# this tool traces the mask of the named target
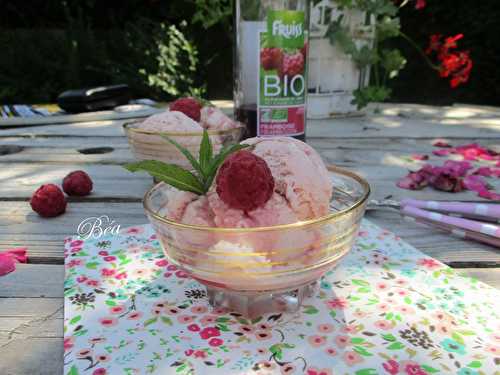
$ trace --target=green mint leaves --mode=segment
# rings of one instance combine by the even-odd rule
[[[190,163],[194,172],[189,171],[173,164],[170,164],[155,160],[144,160],[139,162],[126,164],[124,168],[132,172],[143,171],[147,172],[152,176],[180,190],[192,192],[199,195],[206,194],[212,184],[218,169],[227,157],[231,154],[242,149],[249,147],[249,145],[236,144],[223,147],[217,155],[213,156],[213,147],[208,132],[204,130],[200,146],[198,160],[188,150],[173,139],[163,134],[160,135],[178,149],[186,158]]]

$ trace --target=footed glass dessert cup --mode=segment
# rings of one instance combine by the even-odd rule
[[[338,168],[329,168],[332,176],[333,192],[329,214],[320,218],[283,225],[248,228],[227,228],[200,226],[180,223],[165,218],[165,208],[169,198],[168,190],[173,189],[164,183],[157,184],[145,194],[144,203],[146,213],[170,262],[184,270],[193,278],[206,286],[210,304],[215,307],[221,307],[236,311],[248,317],[254,317],[270,312],[297,311],[305,298],[314,294],[317,282],[325,273],[333,268],[352,248],[363,216],[370,189],[366,181],[354,173]]]
[[[145,160],[158,160],[167,163],[175,164],[184,168],[189,169],[193,168],[189,162],[176,147],[161,136],[162,134],[167,136],[181,145],[190,151],[192,155],[198,155],[203,132],[175,132],[169,131],[165,132],[159,131],[144,130],[139,127],[141,121],[136,121],[123,124],[123,128],[127,136],[130,147],[134,156],[138,161]],[[245,128],[241,125],[240,127],[224,130],[209,130],[208,133],[215,153],[219,152],[222,147],[235,144],[239,142],[244,134]]]

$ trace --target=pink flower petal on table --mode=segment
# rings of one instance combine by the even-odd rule
[[[493,170],[489,167],[480,167],[471,173],[474,175],[477,175],[485,177],[491,177],[493,173]]]
[[[478,196],[488,199],[493,200],[500,200],[500,194],[487,190],[482,190],[478,192]]]
[[[427,187],[427,179],[422,173],[418,172],[410,172],[408,175],[402,178],[397,182],[397,186],[404,189],[414,190],[418,190],[423,189],[426,185]]]
[[[472,143],[470,144],[462,145],[455,147],[455,153],[462,155],[466,160],[475,160],[479,159],[488,160],[494,160],[498,153],[492,150],[486,148],[476,143]]]
[[[5,251],[0,252],[0,276],[7,274],[15,270],[15,262],[26,263],[27,261],[27,255],[26,257],[27,248],[23,247],[21,248],[15,248],[9,249]]]
[[[0,254],[11,255],[17,261],[21,263],[25,263],[27,262],[27,258],[26,254],[27,252],[27,248],[25,247],[22,247],[18,248],[14,248],[6,250],[7,251],[0,252]]]
[[[494,156],[489,154],[480,154],[479,157],[480,159],[485,160],[494,160]]]
[[[430,159],[429,158],[429,156],[424,154],[412,154],[410,157],[411,159],[421,161]]]
[[[448,160],[443,164],[444,172],[452,175],[456,177],[461,177],[465,176],[468,170],[473,168],[472,164],[470,162],[466,161],[458,161]]]
[[[459,192],[464,189],[464,185],[462,179],[451,174],[445,173],[441,173],[432,179],[430,183],[432,187],[438,190],[448,192]]]
[[[0,254],[0,276],[2,276],[14,271],[15,269],[15,261],[12,256],[5,254]]]
[[[490,186],[488,184],[484,179],[483,177],[476,175],[470,175],[464,178],[464,186],[469,190],[477,192],[486,191],[488,190]]]
[[[451,150],[447,149],[441,149],[437,150],[433,150],[432,153],[435,155],[440,157],[449,155],[450,153],[451,155]]]
[[[445,141],[439,140],[437,140],[437,141],[433,143],[434,148],[435,147],[450,148],[453,147]]]

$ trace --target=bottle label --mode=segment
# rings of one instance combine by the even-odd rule
[[[257,136],[291,136],[304,134],[307,84],[306,83],[307,68],[306,64],[307,44],[307,34],[305,26],[305,13],[300,11],[282,11],[270,10],[267,14],[266,29],[259,32],[259,66],[257,124]]]

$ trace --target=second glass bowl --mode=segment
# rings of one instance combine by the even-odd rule
[[[187,169],[192,168],[189,162],[176,147],[163,138],[160,134],[166,135],[187,149],[197,158],[200,144],[203,134],[202,132],[163,132],[144,130],[139,128],[140,121],[126,123],[122,126],[127,136],[130,147],[135,158],[139,160],[158,160],[167,163],[175,164]],[[213,146],[214,154],[218,153],[223,146],[235,144],[241,140],[244,132],[245,127],[241,126],[236,128],[225,130],[209,130],[208,133]]]

